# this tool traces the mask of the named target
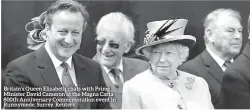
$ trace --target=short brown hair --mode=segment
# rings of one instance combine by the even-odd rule
[[[81,12],[82,15],[85,21],[83,22],[87,22],[89,18],[89,15],[86,9],[83,5],[76,1],[72,0],[58,0],[52,4],[47,10],[46,12],[46,16],[45,19],[44,24],[47,23],[45,24],[51,25],[52,21],[52,14],[53,16],[56,12],[60,11],[67,10],[71,12]]]

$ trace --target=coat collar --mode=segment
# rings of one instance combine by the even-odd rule
[[[60,79],[59,79],[54,66],[52,61],[44,46],[40,47],[36,52],[36,55],[37,65],[45,82],[46,83],[51,86],[62,86],[61,81],[60,83]]]
[[[127,79],[131,79],[130,78],[129,74],[130,76],[130,72],[134,72],[132,71],[134,67],[131,65],[130,66],[130,61],[129,63],[128,58],[124,57],[122,57],[122,61],[123,65],[122,63],[123,67],[123,71],[124,81],[129,80]],[[92,58],[92,59],[98,62],[99,62],[99,60],[97,54]],[[105,71],[104,68],[103,71]]]
[[[208,52],[206,49],[202,52],[201,56],[202,54],[203,61],[205,66],[208,73],[210,74],[220,83],[222,82],[223,72],[223,71],[216,61],[212,58],[212,57]]]
[[[87,61],[82,61],[84,60],[80,58],[80,55],[76,54],[74,54],[72,58],[73,63],[74,63],[76,78],[78,86],[86,86],[87,83],[88,85],[88,77],[86,77],[87,67],[85,63],[83,63]]]
[[[123,62],[122,61],[123,65],[123,72],[124,82],[131,78],[133,74],[133,67],[134,69],[133,64],[132,66],[128,60],[128,58],[122,57],[123,59],[122,58]],[[108,85],[108,87],[110,87],[113,93],[120,93],[119,91],[113,84],[106,72],[102,66],[102,71],[103,75],[106,85]],[[109,103],[111,104],[111,107],[116,106],[113,108],[121,108],[121,102],[117,102],[113,103]],[[98,62],[99,62],[97,54],[92,58],[92,59]],[[118,101],[121,101],[122,99],[121,95],[122,94],[116,96],[116,97]]]

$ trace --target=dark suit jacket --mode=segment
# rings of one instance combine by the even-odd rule
[[[225,72],[223,79],[222,85],[221,96],[221,100],[223,108],[224,109],[250,109],[250,43],[247,43],[244,49],[242,54],[231,64]]]
[[[6,72],[6,86],[19,86],[17,87],[25,86],[34,87],[51,86],[51,87],[55,86],[62,87],[62,85],[59,79],[55,69],[53,63],[46,50],[45,47],[42,47],[36,51],[32,52],[17,59],[8,64]],[[96,62],[92,60],[77,54],[72,55],[72,61],[74,64],[75,71],[78,87],[95,86],[106,86],[104,80],[102,76],[102,71],[100,65]],[[103,108],[110,108],[108,103],[104,103],[88,102],[85,103],[81,102],[77,108],[86,109],[92,108],[90,109]],[[65,91],[61,91],[59,92],[63,92]]]
[[[149,64],[147,62],[137,59],[123,57],[123,73],[122,73],[124,78],[124,82],[131,79],[133,77],[137,74],[142,72],[146,70],[147,68],[148,70]],[[107,86],[111,88],[112,92],[115,93],[115,97],[117,100],[117,102],[110,103],[111,108],[114,109],[121,109],[122,101],[122,93],[121,91],[123,90],[119,90],[114,86],[105,70],[102,68],[104,80],[105,80]],[[98,61],[97,57],[96,55],[92,58],[96,61]]]
[[[206,49],[204,51],[193,59],[183,64],[179,67],[180,70],[185,71],[192,74],[202,77],[205,79],[209,86],[209,88],[213,105],[214,105],[215,109],[219,109],[221,107],[220,104],[220,96],[221,84],[223,75],[223,71],[217,63],[208,52]]]

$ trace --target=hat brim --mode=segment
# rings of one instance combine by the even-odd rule
[[[188,47],[190,49],[192,49],[194,46],[196,42],[196,38],[190,35],[182,35],[180,36],[169,36],[169,38],[156,41],[146,45],[144,45],[136,49],[135,53],[138,55],[142,55],[143,57],[142,49],[147,48],[145,47],[149,47],[151,46],[160,44],[165,43],[176,43],[181,44]]]

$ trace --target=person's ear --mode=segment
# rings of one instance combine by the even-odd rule
[[[50,28],[49,23],[48,25],[46,22],[44,31],[46,35],[47,38],[49,35],[48,31],[49,33],[51,26]]]
[[[187,59],[189,55],[189,53],[187,52],[182,52],[182,54],[180,54],[180,59],[181,63],[185,62]]]
[[[151,52],[151,47],[148,47],[144,48],[141,50],[143,55],[144,56],[149,59],[150,59],[152,51]]]
[[[187,47],[182,47],[183,49],[182,48],[180,52],[179,50],[180,61],[181,63],[186,62],[187,59],[189,55],[189,48]]]
[[[209,42],[213,43],[215,40],[214,34],[212,29],[211,28],[207,28],[205,31],[205,35]]]
[[[125,45],[126,49],[125,48],[125,53],[128,53],[132,46],[132,43],[131,42],[127,42]]]
[[[45,29],[47,32],[50,28],[49,24],[46,23],[45,25]]]

